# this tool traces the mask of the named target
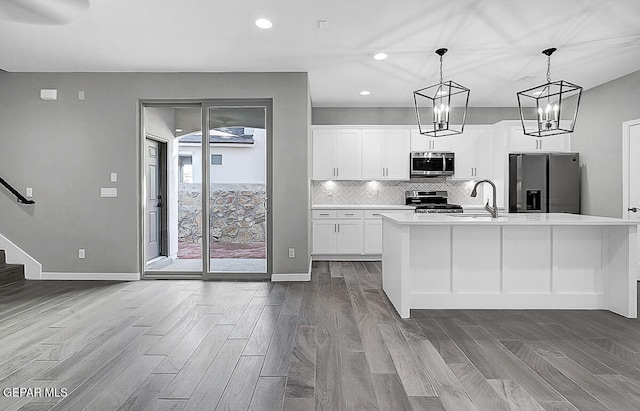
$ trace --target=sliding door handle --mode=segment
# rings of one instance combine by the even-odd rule
[[[633,208],[629,208],[628,211],[633,212],[634,212],[634,213],[638,211],[638,208],[636,207],[631,207]]]

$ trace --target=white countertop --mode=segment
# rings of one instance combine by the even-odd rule
[[[381,215],[384,219],[400,225],[546,225],[550,226],[567,225],[600,226],[614,226],[639,225],[638,221],[615,218],[571,214],[553,213],[534,213],[500,214],[496,220],[487,215],[481,215],[474,216],[463,213],[455,214],[441,214],[391,213],[387,214],[383,213]]]
[[[362,205],[358,204],[348,205],[340,204],[342,205],[324,204],[319,204],[315,205],[312,205],[311,209],[314,210],[339,209],[351,209],[374,210],[414,210],[416,207],[405,205]]]

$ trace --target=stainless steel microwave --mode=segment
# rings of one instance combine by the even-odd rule
[[[411,177],[429,177],[450,176],[454,174],[454,153],[450,152],[411,152],[410,163],[410,173]]]

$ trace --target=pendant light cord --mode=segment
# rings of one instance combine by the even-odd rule
[[[550,63],[551,57],[550,55],[546,56],[548,57],[547,74],[546,72],[547,83],[551,83],[551,74]]]
[[[443,57],[444,56],[440,55],[440,83],[442,86],[443,82]]]

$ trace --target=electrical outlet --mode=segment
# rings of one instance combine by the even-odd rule
[[[78,250],[78,258],[81,259],[85,259],[85,249],[82,249],[82,248]]]
[[[288,254],[289,258],[295,258],[295,248],[289,248],[288,250]]]

